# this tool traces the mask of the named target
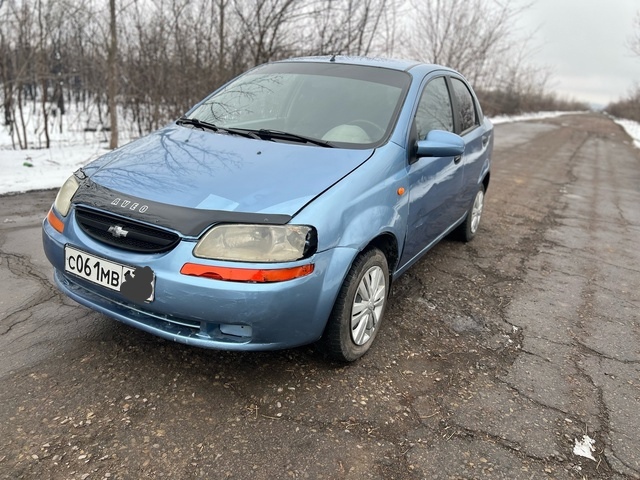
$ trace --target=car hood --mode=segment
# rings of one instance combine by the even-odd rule
[[[96,183],[111,190],[166,204],[200,209],[242,212],[283,214],[292,216],[313,199],[367,160],[373,154],[373,149],[361,150],[343,149],[258,140],[210,132],[173,125],[169,126],[107,154],[84,168],[84,172]]]

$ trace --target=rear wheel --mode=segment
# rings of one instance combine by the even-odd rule
[[[368,351],[378,332],[386,307],[389,290],[389,275],[387,259],[379,249],[370,249],[359,255],[354,262],[342,286],[328,322],[324,335],[320,343],[322,350],[333,359],[344,362],[350,362],[359,358]]]

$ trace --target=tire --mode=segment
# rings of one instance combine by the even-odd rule
[[[379,250],[374,248],[361,253],[354,262],[342,285],[329,319],[322,339],[319,344],[320,348],[328,357],[341,362],[352,362],[364,355],[370,348],[379,330],[386,309],[390,284],[388,265],[385,255]]]
[[[462,241],[467,242],[471,241],[476,235],[478,231],[484,206],[484,198],[485,190],[484,185],[481,184],[468,211],[465,219],[462,224],[457,227],[455,231],[456,236]]]

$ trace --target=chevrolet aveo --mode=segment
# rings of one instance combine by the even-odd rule
[[[54,279],[60,290],[79,303],[125,323],[170,340],[201,347],[234,350],[261,350],[287,348],[317,342],[331,358],[353,362],[369,349],[381,327],[392,282],[441,239],[451,232],[467,242],[477,234],[490,174],[494,127],[484,116],[474,92],[460,74],[445,67],[407,61],[333,56],[295,59],[261,65],[227,83],[170,125],[109,153],[75,172],[63,185],[43,224],[44,251],[54,267]]]

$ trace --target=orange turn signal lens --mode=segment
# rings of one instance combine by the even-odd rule
[[[259,283],[270,283],[290,280],[311,274],[314,270],[314,265],[310,264],[296,267],[275,269],[249,269],[225,267],[213,266],[190,263],[185,263],[180,271],[181,274],[218,280],[227,281]]]
[[[60,233],[63,233],[64,227],[64,225],[62,221],[57,217],[53,211],[53,208],[51,208],[48,213],[46,218],[49,223],[54,229]]]

